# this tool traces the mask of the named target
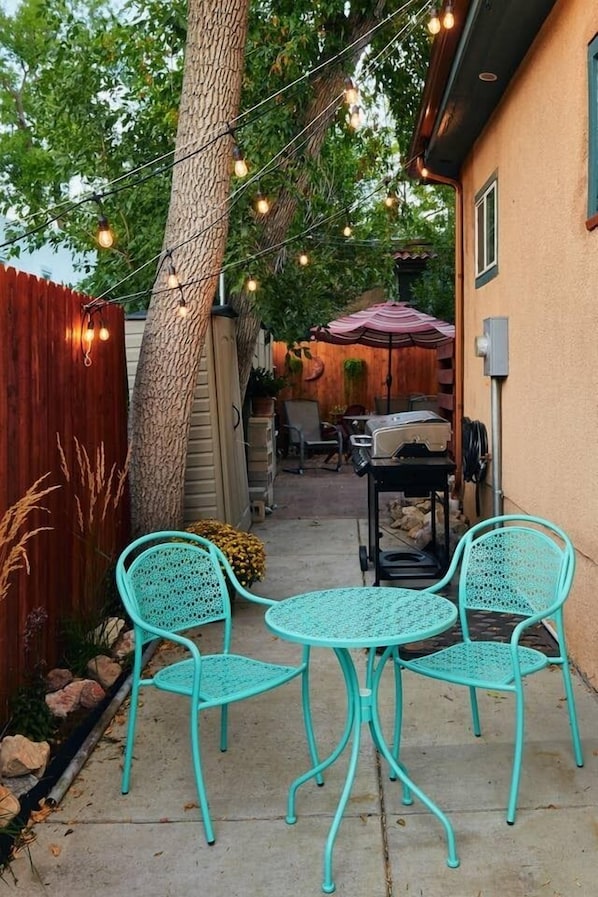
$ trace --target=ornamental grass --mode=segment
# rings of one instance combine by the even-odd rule
[[[214,519],[206,519],[195,522],[187,527],[187,531],[207,539],[212,542],[224,553],[232,567],[239,581],[245,588],[249,588],[256,581],[264,579],[266,568],[265,544],[256,536],[251,533],[239,530],[232,526]]]

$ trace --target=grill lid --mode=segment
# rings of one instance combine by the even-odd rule
[[[353,447],[366,449],[372,459],[405,456],[416,454],[445,454],[451,435],[451,427],[448,421],[431,411],[413,411],[370,417],[366,422],[364,435],[352,435],[351,440]]]

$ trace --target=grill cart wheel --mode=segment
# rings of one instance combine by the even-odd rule
[[[367,548],[364,544],[359,547],[359,557],[360,567],[363,572],[368,571],[368,553]]]

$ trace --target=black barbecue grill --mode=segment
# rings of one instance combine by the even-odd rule
[[[445,419],[430,411],[422,411],[370,417],[365,424],[365,433],[351,435],[353,467],[359,476],[368,475],[368,546],[360,546],[359,552],[361,569],[366,571],[371,560],[375,569],[375,585],[379,585],[380,580],[438,578],[447,569],[449,558],[449,477],[456,466],[447,453],[452,429]],[[403,492],[406,497],[430,496],[432,539],[431,544],[425,552],[406,545],[404,549],[380,550],[379,509],[379,496],[380,492]],[[436,529],[436,504],[440,499],[444,512],[444,530],[442,542],[439,546]]]

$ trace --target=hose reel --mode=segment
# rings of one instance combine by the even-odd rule
[[[489,457],[488,450],[488,439],[486,427],[481,421],[473,421],[465,416],[462,420],[462,457],[463,479],[467,482],[473,482],[476,486],[476,511],[478,518],[480,515],[480,485],[486,478]]]

